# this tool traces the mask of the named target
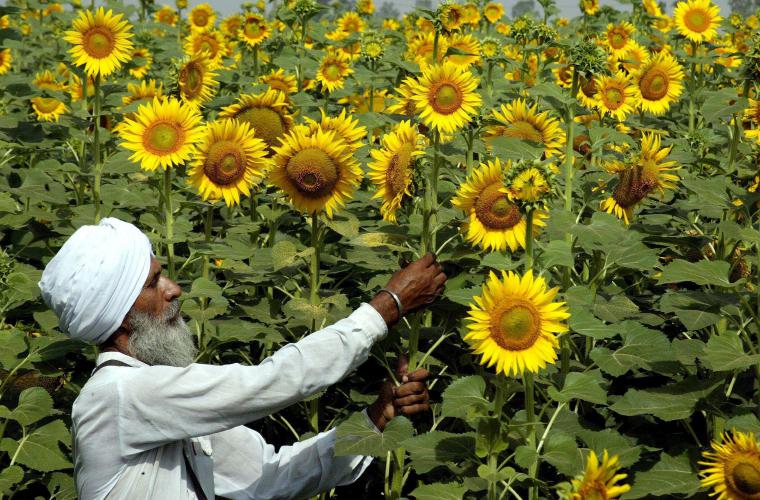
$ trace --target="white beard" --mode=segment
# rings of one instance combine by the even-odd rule
[[[130,312],[128,316],[128,323],[131,328],[131,333],[128,339],[128,348],[131,356],[149,365],[164,365],[182,367],[188,366],[193,362],[198,351],[193,342],[193,334],[181,316],[177,314],[180,306],[178,300],[174,299],[162,314],[158,317],[151,314],[135,311]]]

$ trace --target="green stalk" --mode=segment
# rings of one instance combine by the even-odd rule
[[[374,84],[372,78],[370,78],[369,97],[369,111],[371,114],[374,110]],[[374,60],[370,64],[370,69],[374,76],[376,70]]]
[[[178,32],[177,37],[178,43],[181,47],[182,43],[182,9],[178,9],[177,30]]]
[[[395,450],[393,454],[393,470],[391,478],[390,499],[393,500],[400,500],[404,482],[404,473],[405,449],[402,447]]]
[[[321,244],[319,232],[319,217],[317,212],[314,212],[311,217],[311,243],[313,250],[310,269],[310,304],[315,307],[319,305],[320,301],[319,291],[320,281],[320,248]],[[312,429],[315,433],[319,433],[319,398],[315,397],[309,401],[309,422]],[[316,331],[316,318],[312,318],[312,332]]]
[[[689,107],[689,133],[694,133],[696,122],[696,110],[694,98],[697,89],[696,66],[696,62],[691,62],[691,80],[690,84]],[[697,57],[697,43],[692,41],[692,57]]]
[[[534,210],[531,208],[529,208],[526,214],[526,231],[525,240],[526,244],[525,249],[525,271],[531,270],[533,267],[533,224]]]
[[[465,161],[466,171],[468,176],[470,174],[473,166],[473,157],[474,135],[474,131],[470,128],[468,128],[465,137],[467,148]]]
[[[499,422],[501,422],[501,412],[503,408],[506,397],[506,388],[508,381],[504,375],[497,373],[495,380],[494,410],[493,417]],[[498,451],[494,451],[493,441],[495,436],[487,436],[491,442],[489,446],[488,465],[490,471],[495,471],[498,467]],[[488,500],[495,500],[499,498],[497,490],[498,482],[490,480],[488,482]],[[496,428],[500,430],[500,424]]]
[[[171,169],[167,167],[164,171],[163,185],[164,195],[164,201],[165,227],[166,235],[167,257],[167,265],[168,275],[170,279],[175,280],[176,276],[175,270],[173,236],[173,213],[171,181]]]
[[[255,80],[258,76],[259,71],[258,64],[258,45],[257,45],[253,47],[253,77]]]
[[[95,166],[94,176],[92,188],[93,194],[93,201],[95,205],[95,223],[100,222],[101,208],[101,200],[100,195],[101,187],[102,167],[100,147],[100,119],[101,111],[100,88],[100,74],[95,75],[94,84],[93,124],[94,128],[92,150],[93,161]],[[85,74],[85,79],[88,77]]]
[[[524,380],[525,402],[526,416],[527,414],[528,435],[527,442],[528,446],[534,449],[536,448],[536,442],[534,388],[534,382],[533,373],[526,371],[523,376]],[[529,477],[535,480],[538,467],[538,458],[536,458],[531,465],[529,469]],[[538,490],[532,486],[529,489],[528,500],[538,500]]]

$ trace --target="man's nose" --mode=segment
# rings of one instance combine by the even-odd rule
[[[180,297],[182,293],[180,286],[174,281],[167,277],[165,278],[166,282],[164,292],[165,299],[169,302],[175,299]]]

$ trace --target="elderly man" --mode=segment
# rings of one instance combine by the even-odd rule
[[[367,359],[370,348],[403,313],[429,305],[443,290],[446,277],[432,253],[394,273],[384,290],[344,319],[283,348],[256,366],[234,364],[219,366],[194,363],[196,352],[190,332],[179,312],[180,286],[163,275],[146,236],[133,225],[108,217],[95,226],[81,226],[46,266],[39,284],[44,299],[59,317],[61,329],[72,337],[99,344],[101,352],[92,375],[73,404],[72,425],[76,485],[81,499],[210,499],[220,495],[231,498],[302,498],[355,481],[370,464],[371,456],[334,456],[335,429],[291,445],[276,449],[245,425],[304,399],[337,382]],[[386,381],[376,402],[365,410],[367,426],[379,433],[396,414],[412,415],[429,409],[425,369],[402,374],[402,383],[398,386]]]

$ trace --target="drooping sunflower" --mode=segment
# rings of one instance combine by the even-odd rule
[[[723,18],[719,14],[719,8],[713,4],[711,0],[686,0],[678,3],[675,8],[673,15],[677,30],[682,35],[692,41],[698,43],[710,41],[717,36],[717,30]]]
[[[73,21],[73,30],[65,32],[64,39],[73,45],[69,51],[74,60],[74,64],[78,66],[85,66],[85,70],[89,76],[101,75],[105,77],[121,67],[123,63],[129,60],[133,45],[129,38],[134,35],[130,32],[131,26],[127,20],[122,20],[122,14],[113,14],[112,10],[105,11],[101,6],[94,14],[88,10],[81,11],[78,18]]]
[[[337,89],[343,88],[347,76],[353,73],[353,69],[350,66],[350,61],[349,57],[339,51],[333,51],[329,50],[321,61],[316,76],[317,81],[321,84],[322,88],[328,92],[332,92]]]
[[[364,143],[364,139],[368,133],[366,127],[359,125],[359,121],[346,113],[346,109],[344,107],[338,116],[332,117],[326,115],[323,109],[321,111],[321,120],[318,122],[310,118],[306,117],[306,123],[312,133],[321,128],[324,131],[335,131],[340,138],[347,144],[353,153],[361,147]]]
[[[192,31],[206,31],[212,29],[216,20],[216,14],[212,6],[208,3],[204,3],[196,6],[191,10],[188,19]]]
[[[383,136],[380,149],[374,149],[370,152],[373,159],[368,165],[369,170],[368,177],[377,187],[372,199],[382,199],[380,211],[384,220],[391,222],[396,222],[396,212],[400,206],[404,197],[413,195],[410,189],[414,172],[414,162],[417,157],[424,155],[424,148],[425,138],[410,121],[406,120],[401,122],[389,133]]]
[[[669,54],[662,52],[652,57],[648,63],[644,64],[636,74],[633,81],[641,109],[655,115],[662,115],[669,109],[671,104],[679,98],[683,90],[682,82],[684,75],[681,65]]]
[[[32,107],[38,120],[41,121],[51,121],[58,122],[61,115],[69,110],[65,104],[65,103],[55,98],[39,97],[35,97],[31,99]]]
[[[253,128],[255,136],[262,139],[271,151],[273,147],[278,146],[282,138],[293,129],[293,118],[288,104],[283,93],[272,89],[258,94],[242,94],[235,103],[222,109],[219,114],[220,118],[236,119],[242,122],[246,122]]]
[[[481,364],[491,367],[496,365],[496,371],[509,375],[521,375],[525,372],[537,372],[548,364],[556,361],[557,334],[568,331],[563,321],[570,317],[564,302],[552,302],[558,292],[558,287],[549,290],[543,277],[534,278],[532,270],[528,270],[522,277],[513,272],[501,271],[501,279],[492,271],[482,290],[482,295],[474,297],[468,313],[468,332],[464,337],[476,354],[482,354]]]
[[[180,63],[178,74],[178,81],[180,97],[184,103],[197,107],[200,107],[214,96],[215,88],[217,85],[215,78],[217,74],[209,69],[209,63],[206,52],[200,54],[188,56]]]
[[[241,25],[239,33],[240,38],[250,47],[255,47],[270,36],[271,30],[264,17],[256,13],[250,12],[246,13]]]
[[[478,79],[469,72],[458,67],[449,61],[445,61],[442,65],[432,65],[424,69],[422,74],[413,84],[414,93],[411,98],[415,103],[421,119],[425,125],[445,134],[451,134],[466,125],[473,118],[482,102],[481,98],[477,91]]]
[[[129,68],[129,74],[135,78],[140,79],[144,78],[144,77],[150,69],[152,64],[153,59],[152,55],[148,49],[143,47],[133,49],[131,56],[131,61],[141,61],[141,64]]]
[[[744,112],[744,120],[750,122],[750,125],[754,124],[754,128],[750,128],[743,130],[746,137],[755,141],[760,146],[760,100],[756,100],[749,98],[749,107]]]
[[[217,69],[222,65],[222,61],[225,56],[229,55],[229,48],[221,32],[214,30],[208,31],[197,31],[190,34],[184,45],[184,50],[187,55],[198,55],[203,53],[204,51],[208,53],[209,69]]]
[[[525,248],[526,220],[518,207],[504,190],[503,173],[511,167],[511,160],[503,164],[497,159],[480,164],[458,189],[451,204],[462,210],[468,218],[465,224],[465,239],[473,245],[482,247],[486,250],[503,251],[508,248],[513,252],[520,248]],[[538,212],[538,216],[534,218],[534,231],[543,224],[544,212]]]
[[[633,41],[631,36],[635,31],[634,27],[631,23],[624,21],[619,24],[608,24],[606,34],[606,45],[609,51],[614,57],[619,58],[623,56],[630,47],[630,46]]]
[[[712,496],[716,496],[718,500],[731,500],[735,499],[748,500],[760,497],[760,452],[754,433],[746,433],[733,430],[729,435],[728,431],[722,435],[722,443],[717,441],[712,442],[711,450],[703,452],[705,460],[698,463],[705,467],[700,471],[702,487],[712,488]]]
[[[288,194],[296,209],[312,214],[324,210],[328,218],[351,197],[361,180],[362,172],[349,147],[334,131],[323,131],[319,129],[314,133],[296,129],[283,137],[281,145],[274,148],[274,166],[269,174],[269,181]]]
[[[154,17],[156,22],[170,26],[175,26],[177,22],[178,18],[177,12],[172,6],[165,5],[155,12]]]
[[[512,137],[535,142],[543,146],[547,157],[551,157],[560,153],[565,141],[565,135],[560,126],[560,122],[547,111],[538,113],[538,104],[529,107],[525,100],[517,99],[507,104],[501,105],[500,109],[494,109],[492,117],[499,124],[486,126],[483,137],[487,146],[494,137]]]
[[[483,14],[490,24],[493,24],[499,21],[504,15],[504,6],[499,2],[490,2],[486,4],[483,10]]]
[[[612,76],[600,76],[597,82],[596,107],[603,115],[609,114],[619,121],[624,121],[627,115],[634,111],[637,105],[637,95],[636,90],[631,81],[631,77],[622,72],[618,72]]]
[[[645,133],[642,138],[641,152],[628,166],[619,161],[611,162],[607,167],[608,171],[618,174],[618,181],[611,196],[601,202],[601,209],[614,215],[628,224],[632,217],[634,208],[656,190],[662,195],[665,189],[673,189],[679,177],[671,172],[679,168],[676,161],[665,161],[672,147],[661,148],[661,138],[659,134],[653,133]]]
[[[264,177],[269,164],[266,144],[256,136],[247,123],[235,120],[223,119],[207,124],[194,156],[194,161],[188,170],[188,183],[196,188],[204,201],[208,199],[215,200],[223,198],[227,206],[239,204],[241,194],[249,196],[251,187]]]
[[[0,50],[0,75],[6,74],[10,70],[13,59],[10,47],[6,49]]]
[[[447,59],[463,69],[467,69],[473,64],[479,63],[480,57],[480,44],[478,40],[470,34],[458,34],[451,37],[449,41],[449,47],[463,52],[463,54],[450,54]]]
[[[269,74],[261,76],[259,79],[260,82],[268,85],[271,89],[280,91],[287,96],[297,92],[297,81],[294,75],[286,74],[282,68],[278,68],[277,70],[272,70]]]
[[[561,496],[564,500],[613,499],[617,498],[631,489],[630,485],[618,483],[626,478],[627,474],[618,473],[620,468],[617,455],[609,456],[607,450],[603,452],[601,463],[595,452],[590,450],[584,473],[571,480],[571,487],[566,491],[561,492]]]
[[[121,144],[124,148],[134,152],[129,159],[135,162],[139,162],[142,169],[152,172],[160,166],[165,169],[188,161],[191,157],[196,143],[202,139],[203,133],[200,115],[195,107],[183,105],[179,100],[169,97],[161,100],[154,98],[152,102],[140,105],[134,119],[125,118],[124,126],[118,130],[123,141]]]

